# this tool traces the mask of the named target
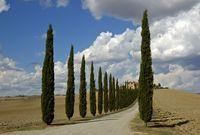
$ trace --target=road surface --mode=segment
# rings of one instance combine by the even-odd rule
[[[23,131],[19,131],[7,133],[3,134],[6,135],[133,135],[133,131],[131,131],[130,127],[130,123],[131,121],[136,115],[138,111],[138,105],[137,102],[134,106],[124,111],[117,113],[105,116],[105,117],[100,118],[92,120],[86,121],[82,123],[72,125],[68,125],[53,127],[49,127],[42,130]]]

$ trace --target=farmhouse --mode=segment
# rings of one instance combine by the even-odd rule
[[[127,81],[126,80],[125,85],[127,88],[136,89],[139,87],[139,83],[134,81]]]

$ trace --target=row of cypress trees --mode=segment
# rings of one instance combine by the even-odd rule
[[[121,109],[131,104],[135,99],[137,94],[135,94],[136,92],[132,90],[129,90],[123,86],[119,87],[118,79],[116,81],[113,75],[109,74],[109,89],[108,86],[108,75],[106,71],[103,80],[102,74],[102,70],[100,66],[98,76],[98,100],[96,100],[96,94],[97,90],[95,86],[94,69],[93,61],[91,64],[90,81],[90,112],[95,117],[97,108],[98,107],[98,113],[102,115],[103,109],[106,114],[109,110],[113,111]],[[54,104],[55,106],[54,99],[54,63],[53,58],[54,60],[53,47],[53,30],[51,24],[47,32],[46,45],[46,51],[44,60],[43,64],[42,75],[42,88],[41,101],[42,119],[47,125],[51,124],[54,118]],[[65,103],[65,109],[68,119],[72,119],[74,112],[75,95],[75,91],[74,60],[74,49],[72,45],[71,47],[70,54],[68,60],[68,72],[67,89]],[[85,56],[83,56],[81,64],[80,78],[79,101],[79,111],[81,117],[85,117],[87,113],[87,88],[85,68]],[[104,81],[104,86],[103,84]]]
[[[121,109],[130,105],[136,99],[137,95],[136,90],[131,90],[127,88],[124,86],[119,87],[119,84],[117,79],[115,82],[115,78],[110,73],[109,78],[109,89],[108,86],[108,76],[106,71],[104,74],[104,81],[103,78],[101,66],[99,69],[98,74],[98,87],[97,89],[95,85],[94,70],[94,65],[92,61],[90,70],[90,93],[89,91],[90,97],[90,111],[93,116],[97,115],[96,114],[96,110],[98,109],[98,113],[101,115],[104,109],[104,113],[110,112]],[[81,117],[85,117],[87,113],[87,91],[86,87],[87,83],[86,84],[85,61],[85,56],[82,57],[80,76],[80,80],[79,99],[79,109],[80,115]],[[96,98],[96,94],[97,92],[98,96]],[[131,94],[126,94],[128,93],[133,93]]]
[[[153,78],[152,63],[150,43],[150,33],[148,21],[148,17],[147,10],[145,10],[143,15],[142,24],[142,30],[141,34],[142,38],[141,49],[141,60],[139,82],[139,92],[138,97],[140,117],[146,124],[151,120],[153,111],[153,106],[152,108],[153,100]],[[42,117],[43,121],[47,124],[51,124],[54,118],[54,76],[53,45],[53,30],[51,24],[47,32],[46,45],[46,51],[44,60],[43,64],[42,75],[42,86],[41,103]],[[115,86],[115,79],[110,73],[109,80],[109,89],[108,86],[108,75],[105,71],[104,80],[104,87],[102,84],[102,72],[100,67],[99,71],[98,82],[99,87],[98,98],[98,111],[100,115],[104,107],[104,112],[107,114],[108,110],[112,111],[120,109],[132,103],[132,100],[135,100],[135,91],[129,90],[127,92],[127,88],[125,86],[119,87],[117,79]],[[74,89],[75,91],[75,86],[74,79],[75,81],[74,72],[74,58],[73,45],[70,52],[70,56],[68,60],[68,79],[67,83],[66,104],[66,113],[69,120],[73,116],[74,110],[75,94]],[[86,88],[85,63],[85,57],[83,56],[81,67],[79,101],[80,103],[79,108],[81,117],[85,117],[87,112],[87,102],[86,97],[87,93]],[[96,113],[96,93],[94,75],[94,68],[93,61],[91,65],[90,82],[90,110],[93,115],[97,114]]]

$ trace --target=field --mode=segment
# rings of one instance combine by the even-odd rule
[[[34,96],[30,97],[22,97],[4,98],[0,98],[0,133],[9,131],[20,130],[36,129],[45,128],[46,126],[41,120],[41,119],[40,96]],[[67,118],[65,114],[65,97],[63,96],[56,96],[55,99],[55,116],[54,121],[52,126],[57,125],[62,125],[68,123],[70,123]],[[78,96],[76,96],[75,109],[74,115],[72,119],[71,123],[74,123],[79,121],[82,120],[79,115],[79,109]],[[88,109],[87,113],[87,117],[84,119],[88,119],[92,117],[89,110],[89,100],[87,105],[88,105],[87,109]]]
[[[162,113],[162,111],[171,118],[171,125],[175,125],[174,129],[174,133],[177,134],[183,135],[184,134],[191,135],[189,134],[195,135],[199,135],[200,133],[200,95],[196,94],[192,94],[177,90],[157,90],[155,93],[154,99],[155,101],[155,107],[158,109],[156,110],[160,109]]]
[[[145,127],[143,122],[139,119],[139,116],[133,120],[132,125],[133,129],[137,131],[138,131],[139,134],[145,132],[151,134],[157,134],[161,135],[166,134],[166,135],[170,134],[181,135],[199,135],[200,133],[200,95],[198,94],[194,94],[188,93],[178,90],[173,90],[163,89],[161,90],[155,90],[154,93],[154,112],[152,121],[148,124],[148,128]]]

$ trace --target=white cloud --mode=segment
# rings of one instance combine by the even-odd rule
[[[5,0],[0,0],[0,13],[4,11],[8,11],[10,8],[10,6],[11,5],[7,4]]]
[[[0,56],[0,85],[1,83],[0,91],[0,95],[3,96],[7,96],[19,94],[27,94],[27,95],[36,93],[38,87],[38,83],[40,75],[38,71],[40,67],[36,66],[35,69],[36,69],[34,73],[29,73],[22,69],[17,67],[15,61],[7,57]]]
[[[195,92],[199,92],[200,84],[199,85],[200,77],[200,70],[193,70],[195,71],[188,70],[179,65],[173,65],[169,64],[169,72],[167,73],[160,73],[155,75],[155,82],[161,82],[162,84],[171,88],[184,89],[186,90]]]
[[[135,42],[137,41],[136,37],[134,39],[133,36],[136,36],[137,36],[135,31],[128,29],[123,33],[118,35],[113,35],[112,33],[108,32],[104,32],[100,33],[100,34],[89,48],[84,50],[85,51],[79,52],[76,55],[76,56],[79,60],[81,56],[82,57],[83,54],[85,54],[85,56],[88,60],[89,61],[101,62],[104,61],[120,61],[126,59],[129,55],[130,51],[134,46]]]
[[[66,7],[68,5],[69,1],[70,0],[57,0],[57,7]]]
[[[3,57],[1,54],[0,57],[0,95],[3,96],[23,95],[31,95],[35,94],[37,95],[41,93],[41,83],[42,67],[39,65],[35,65],[34,68],[35,70],[32,72],[28,72],[21,68],[17,67],[16,62],[11,59],[7,57]],[[55,67],[55,85],[56,89],[55,92],[57,94],[61,94],[65,93],[66,89],[66,65],[59,61],[58,60],[55,64],[54,69]]]
[[[200,17],[200,4],[197,5],[190,10],[189,11],[180,13],[178,16],[172,17],[167,17],[159,21],[157,21],[151,26],[152,38],[152,46],[153,50],[152,52],[155,59],[159,59],[163,61],[171,60],[181,58],[194,56],[200,54],[200,48],[199,44],[200,38],[200,27],[199,23]]]
[[[84,10],[85,9],[89,9],[92,14],[95,18],[100,19],[103,15],[113,16],[117,18],[121,18],[127,20],[133,20],[133,19],[137,21],[141,19],[142,13],[145,9],[148,9],[152,19],[164,17],[169,15],[173,15],[180,11],[191,8],[191,7],[195,5],[200,0],[82,0]]]

